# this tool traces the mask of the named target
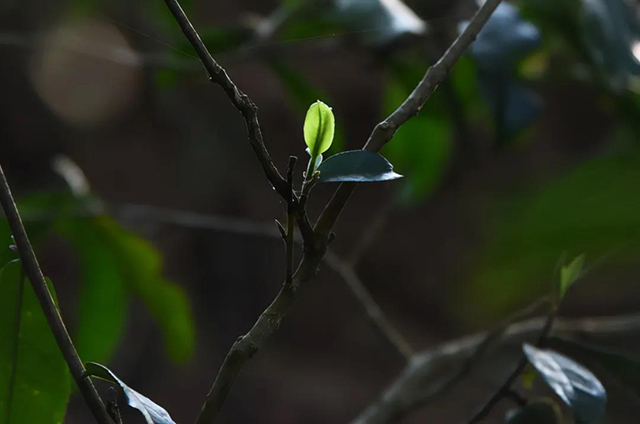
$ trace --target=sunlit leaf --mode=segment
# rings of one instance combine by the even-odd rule
[[[129,387],[112,372],[107,368],[101,364],[89,362],[86,366],[87,375],[98,377],[117,384],[126,398],[129,405],[133,408],[138,410],[144,417],[147,424],[176,424],[165,409],[158,405],[148,398]]]
[[[60,424],[64,419],[71,386],[68,370],[30,283],[26,278],[22,278],[21,263],[16,260],[7,264],[0,272],[0,422],[15,424]],[[53,286],[48,281],[50,289],[53,293]]]
[[[306,115],[304,126],[304,138],[308,147],[311,152],[311,156],[314,157],[327,151],[331,145],[333,141],[335,129],[335,119],[331,108],[324,103],[318,100],[310,106]]]
[[[326,99],[330,99],[328,95],[316,87],[299,72],[281,62],[275,61],[270,61],[271,68],[278,77],[291,102],[299,111],[307,111],[308,105],[320,98]],[[336,123],[335,130],[334,139],[328,151],[329,152],[338,152],[343,150],[344,146],[344,131],[342,127]]]
[[[353,151],[341,152],[326,159],[318,168],[320,172],[319,182],[366,182],[387,181],[403,177],[393,171],[393,165],[381,155],[376,153],[363,150],[355,150]]]
[[[560,399],[570,407],[579,422],[588,423],[596,421],[604,415],[607,401],[606,391],[598,379],[589,370],[570,359],[551,350],[542,350],[525,343],[524,350],[526,357]]]

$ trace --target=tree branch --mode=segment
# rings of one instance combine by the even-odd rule
[[[418,114],[424,104],[440,83],[442,83],[458,60],[475,39],[502,0],[487,0],[477,12],[464,30],[439,60],[429,68],[418,85],[402,104],[389,116],[375,127],[363,149],[376,152],[392,139],[396,131],[407,121]],[[357,184],[353,183],[343,183],[336,191],[322,213],[315,226],[315,231],[322,235],[328,235],[354,190]]]
[[[265,342],[278,327],[280,322],[290,309],[300,286],[310,280],[317,272],[317,268],[325,254],[332,228],[354,189],[355,184],[342,184],[328,204],[310,234],[304,211],[304,199],[291,204],[297,205],[300,228],[305,241],[303,258],[291,282],[286,281],[273,303],[266,309],[248,333],[236,341],[227,355],[199,416],[196,424],[209,424],[213,423],[234,381],[244,365]],[[455,63],[471,43],[501,0],[487,0],[463,32],[439,61],[427,71],[423,79],[400,107],[385,120],[376,126],[365,146],[366,150],[377,151],[390,139],[401,125],[416,114],[439,83],[444,80]],[[278,193],[285,199],[289,197],[288,183],[282,177],[273,163],[264,145],[255,104],[235,86],[223,68],[213,59],[177,1],[178,0],[164,0],[209,73],[211,80],[221,86],[245,119],[249,134],[249,140],[262,166],[266,176]]]
[[[165,0],[166,4],[172,13],[188,40],[194,48],[198,56],[208,73],[211,81],[221,86],[233,104],[240,112],[244,118],[247,127],[249,141],[255,154],[258,159],[269,182],[283,198],[287,199],[287,182],[278,171],[265,146],[257,113],[257,107],[252,100],[235,85],[226,72],[215,60],[209,52],[177,0]]]
[[[31,284],[60,350],[77,385],[91,411],[99,424],[112,424],[104,405],[90,379],[84,377],[85,368],[75,348],[60,314],[50,293],[36,257],[24,227],[2,167],[0,165],[0,202],[5,213],[18,250],[24,271]]]
[[[435,395],[439,394],[443,383],[449,380],[451,374],[450,369],[455,369],[472,357],[487,336],[487,331],[444,343],[434,348],[417,354],[399,375],[384,391],[377,400],[367,407],[351,424],[385,424],[395,422]],[[575,319],[557,319],[551,335],[576,338],[597,343],[624,339],[640,333],[640,314],[622,316],[585,318]],[[500,346],[518,346],[533,339],[542,332],[548,320],[546,316],[510,325],[505,331]],[[446,374],[442,379],[437,377]]]

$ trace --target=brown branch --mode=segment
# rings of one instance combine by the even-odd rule
[[[331,229],[354,189],[354,184],[342,184],[321,215],[314,230],[310,230],[304,209],[304,198],[292,203],[298,210],[296,214],[302,234],[305,238],[303,258],[292,280],[286,281],[273,303],[266,309],[248,333],[236,341],[229,352],[206,400],[198,420],[197,424],[209,424],[213,423],[236,378],[245,364],[275,331],[283,318],[290,310],[300,286],[314,277],[330,240]],[[474,17],[466,28],[440,60],[428,70],[423,79],[400,107],[385,120],[376,126],[364,148],[376,152],[390,139],[401,125],[416,114],[440,82],[444,80],[455,63],[471,43],[501,0],[488,0]],[[211,80],[221,86],[245,119],[249,134],[249,140],[262,166],[266,176],[278,193],[285,199],[289,197],[288,183],[282,177],[273,163],[264,145],[255,104],[235,86],[223,68],[213,59],[177,1],[178,0],[164,0],[209,73]]]
[[[194,48],[198,56],[208,73],[211,81],[221,86],[233,104],[240,112],[244,118],[247,127],[249,140],[255,154],[258,159],[269,182],[283,198],[287,199],[287,182],[278,171],[265,146],[257,113],[257,107],[253,101],[235,85],[226,72],[215,60],[209,52],[177,0],[165,0],[166,4],[172,13],[188,40]]]
[[[25,273],[31,284],[60,350],[79,389],[96,420],[100,424],[112,424],[104,405],[90,379],[84,377],[85,368],[70,337],[57,307],[48,288],[45,280],[23,224],[5,175],[0,165],[0,202],[7,218],[22,264]]]
[[[367,407],[351,424],[385,424],[395,422],[435,395],[439,394],[444,381],[449,379],[451,367],[455,369],[470,358],[487,337],[487,331],[444,343],[434,348],[417,354],[399,375],[384,391],[377,400]],[[551,335],[577,338],[581,340],[599,343],[621,340],[640,333],[640,314],[622,316],[585,318],[575,319],[557,319]],[[519,346],[536,338],[544,328],[548,318],[538,318],[510,325],[504,333],[500,346]],[[444,373],[445,378],[437,378]]]
[[[429,68],[418,85],[402,104],[389,116],[375,127],[363,149],[376,152],[392,139],[396,131],[407,121],[418,114],[424,104],[440,83],[442,83],[458,60],[471,44],[502,0],[487,0],[471,20],[465,29],[458,37],[451,46],[437,62]],[[322,213],[315,227],[316,232],[322,235],[326,235],[330,232],[354,190],[357,184],[353,183],[343,183],[336,191]]]

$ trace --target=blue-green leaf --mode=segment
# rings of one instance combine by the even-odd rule
[[[393,165],[381,155],[376,153],[363,150],[356,150],[339,153],[330,157],[323,162],[318,168],[320,172],[319,182],[370,182],[394,180],[403,177],[393,171]]]
[[[633,390],[636,394],[640,395],[640,362],[636,359],[628,357],[620,353],[594,346],[565,339],[553,338],[548,341],[555,347],[563,350],[567,350],[572,354],[584,356],[586,358],[595,360],[614,377],[619,380]]]
[[[590,371],[569,358],[550,350],[539,349],[530,345],[524,344],[524,353],[531,364],[540,374],[551,388],[572,410],[578,422],[589,423],[596,421],[604,415],[606,407],[607,398],[605,389],[595,375]]]
[[[111,371],[101,364],[90,362],[86,364],[86,374],[92,376],[98,377],[117,384],[125,396],[129,405],[133,408],[139,410],[144,417],[147,424],[176,424],[166,410],[158,405],[148,398],[128,386]]]
[[[67,366],[60,352],[33,290],[27,279],[22,277],[21,263],[16,260],[7,264],[0,272],[0,422],[15,424],[58,424],[63,421],[70,392],[71,385]],[[53,294],[53,288],[48,280],[50,290]]]

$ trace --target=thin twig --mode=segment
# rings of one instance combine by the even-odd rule
[[[342,277],[350,290],[355,297],[372,326],[399,356],[405,361],[409,361],[414,353],[410,345],[406,340],[392,324],[385,315],[378,304],[354,271],[353,267],[340,260],[340,258],[331,251],[327,251],[324,260],[327,265]]]
[[[50,293],[36,257],[24,227],[5,175],[0,165],[0,202],[5,213],[18,250],[24,271],[30,282],[36,295],[61,352],[78,387],[91,411],[99,424],[112,424],[104,405],[90,379],[82,377],[85,369],[83,364],[70,337],[57,307]]]
[[[458,60],[471,44],[502,0],[487,0],[471,20],[465,29],[458,37],[451,46],[437,62],[429,68],[418,85],[402,104],[388,117],[375,127],[363,149],[376,152],[392,139],[396,131],[407,121],[418,114],[423,105],[440,83],[442,83]],[[315,226],[316,232],[322,235],[328,235],[357,185],[353,183],[343,183],[336,191],[322,213]]]

